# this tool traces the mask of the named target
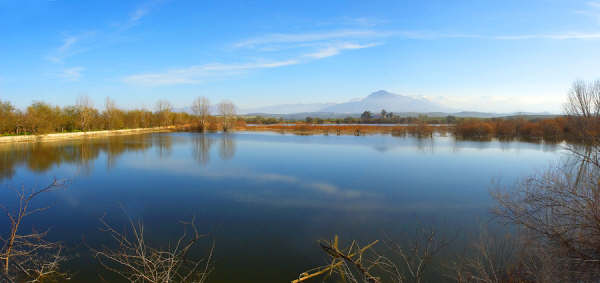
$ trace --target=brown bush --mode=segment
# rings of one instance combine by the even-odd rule
[[[479,120],[471,119],[473,120],[466,120],[457,124],[455,129],[455,133],[459,136],[465,138],[488,138],[494,134],[494,128],[492,124]]]
[[[510,120],[500,119],[496,121],[495,126],[495,132],[497,137],[502,138],[513,138],[517,136],[517,122],[514,120]]]
[[[520,127],[519,132],[519,136],[523,137],[524,138],[535,139],[539,139],[543,137],[544,136],[544,132],[542,127],[540,123],[532,122],[526,122]]]

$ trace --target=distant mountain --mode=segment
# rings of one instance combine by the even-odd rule
[[[249,117],[257,116],[278,118],[282,118],[288,120],[303,120],[307,117],[327,119],[342,119],[347,117],[351,117],[356,118],[360,117],[360,114],[356,113],[349,114],[343,113],[319,112],[302,112],[298,113],[281,114],[261,113],[248,113],[243,115]]]
[[[452,112],[453,110],[433,102],[423,97],[417,97],[400,95],[391,93],[384,90],[374,92],[365,98],[341,103],[324,103],[302,104],[289,104],[279,105],[250,109],[244,109],[239,112],[243,114],[256,113],[283,114],[308,113],[315,112],[323,113],[352,114],[360,113],[367,111],[378,113],[383,109],[387,111],[396,113],[405,112],[421,113],[430,112]]]
[[[305,117],[328,118],[360,117],[360,114],[365,111],[370,111],[376,114],[380,113],[382,109],[402,117],[415,117],[419,115],[426,115],[432,117],[443,117],[451,115],[457,117],[471,117],[482,118],[505,117],[509,118],[521,116],[536,117],[551,117],[556,115],[547,112],[537,113],[526,112],[504,113],[491,113],[472,111],[462,111],[453,109],[434,102],[424,97],[399,95],[383,90],[379,90],[361,99],[355,99],[342,103],[319,103],[297,104],[286,104],[244,109],[238,109],[239,114],[247,116],[280,117],[286,119],[304,119]],[[192,113],[190,107],[183,107],[174,110]],[[217,106],[212,104],[211,113],[218,113]]]
[[[401,117],[417,117],[420,115],[425,115],[431,117],[444,117],[451,116],[465,118],[513,118],[524,117],[528,119],[539,118],[548,118],[555,117],[558,115],[545,112],[539,113],[520,112],[510,113],[492,113],[469,111],[464,111],[460,112],[394,112],[394,115]],[[280,114],[262,113],[248,113],[243,115],[248,117],[257,116],[278,118],[282,118],[288,120],[303,120],[308,117],[327,119],[340,119],[348,117],[359,118],[362,113],[343,113],[321,112],[303,112],[301,113]]]
[[[442,106],[423,97],[414,97],[395,94],[382,90],[380,90],[371,94],[365,98],[358,101],[354,101],[338,104],[321,109],[320,112],[349,113],[361,113],[364,111],[369,111],[377,113],[384,109],[389,112],[415,112],[419,113],[426,112],[452,112],[452,109]]]
[[[256,108],[244,109],[240,110],[241,114],[258,113],[266,113],[287,114],[298,113],[315,112],[319,112],[321,109],[335,105],[335,103],[313,103],[309,104],[286,104],[269,106]]]

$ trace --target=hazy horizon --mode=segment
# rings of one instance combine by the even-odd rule
[[[267,3],[202,3],[190,1],[158,0],[123,2],[70,2],[54,1],[0,1],[0,29],[4,39],[0,47],[0,100],[8,100],[21,109],[34,101],[40,100],[63,106],[73,104],[79,95],[88,95],[99,108],[108,95],[124,108],[142,107],[151,108],[158,99],[169,99],[176,108],[187,107],[196,96],[207,96],[214,104],[225,98],[232,101],[242,110],[282,104],[339,103],[365,97],[374,91],[382,89],[401,95],[425,97],[434,102],[459,110],[502,113],[519,112],[542,112],[559,113],[572,82],[578,79],[591,80],[600,77],[600,54],[596,51],[600,37],[600,1],[548,1],[456,2],[436,1],[405,3],[394,1],[373,3],[354,1],[342,4],[318,1]]]

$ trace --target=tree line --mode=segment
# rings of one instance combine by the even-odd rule
[[[227,131],[236,125],[237,118],[235,105],[230,101],[224,100],[217,105],[218,113],[212,116],[210,101],[206,98],[202,97],[195,99],[191,107],[193,114],[174,111],[172,104],[166,100],[160,100],[155,103],[154,111],[142,108],[126,110],[117,107],[115,101],[107,97],[102,110],[95,108],[91,99],[87,96],[80,96],[74,105],[61,107],[52,105],[46,102],[36,101],[23,110],[18,109],[10,102],[0,100],[0,135],[19,135],[93,131],[100,130],[111,130],[189,125],[202,130],[212,129],[216,130],[221,129]]]

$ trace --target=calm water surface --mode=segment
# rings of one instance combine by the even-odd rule
[[[564,156],[561,145],[493,141],[489,142],[457,141],[451,137],[424,139],[383,135],[365,136],[301,136],[253,132],[231,134],[165,133],[114,137],[52,143],[0,145],[0,195],[6,204],[15,199],[7,187],[46,185],[53,177],[71,179],[67,190],[40,197],[37,205],[54,204],[53,208],[31,219],[28,225],[43,228],[51,227],[50,239],[62,241],[71,247],[73,258],[70,267],[77,270],[73,282],[92,282],[98,280],[96,265],[86,252],[86,245],[97,246],[108,242],[108,237],[99,231],[99,217],[105,215],[109,221],[119,227],[125,224],[124,209],[128,216],[145,221],[147,237],[157,244],[178,236],[182,228],[177,222],[195,216],[201,232],[209,233],[216,246],[212,282],[288,282],[301,272],[326,262],[316,242],[338,234],[344,239],[370,241],[388,236],[401,241],[418,226],[427,225],[448,233],[463,236],[475,231],[480,223],[488,221],[492,201],[488,194],[493,180],[506,184],[546,168]]]

